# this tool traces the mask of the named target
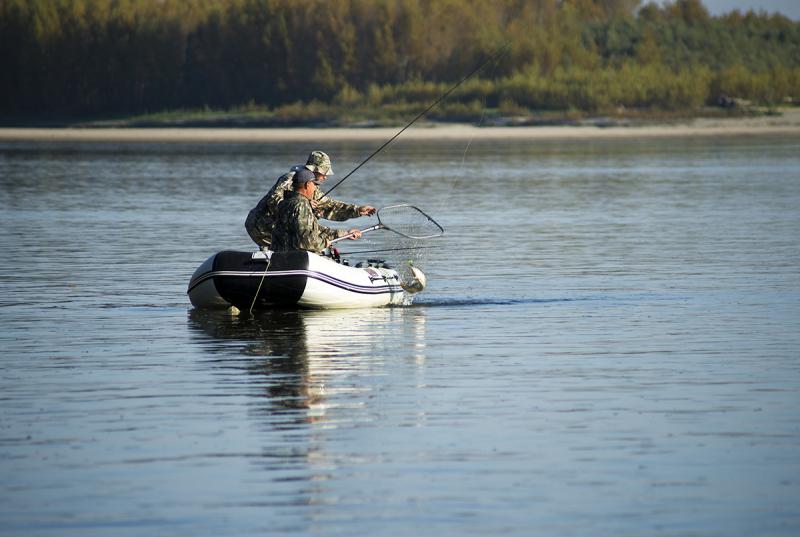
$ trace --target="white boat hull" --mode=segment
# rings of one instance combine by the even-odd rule
[[[397,271],[378,265],[353,267],[339,263],[329,258],[302,251],[275,253],[223,251],[211,256],[195,272],[190,281],[188,292],[192,304],[198,308],[225,308],[234,306],[241,310],[290,307],[313,308],[362,308],[404,304],[409,300]],[[406,288],[415,291],[420,290],[414,282]]]

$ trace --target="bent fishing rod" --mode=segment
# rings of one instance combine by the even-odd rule
[[[424,116],[432,109],[447,97],[461,85],[490,63],[499,58],[504,51],[511,45],[511,40],[502,46],[491,56],[479,65],[474,70],[464,77],[424,110],[415,117],[399,131],[371,154],[328,190],[324,194],[325,197],[354,173],[386,147],[419,119]]]

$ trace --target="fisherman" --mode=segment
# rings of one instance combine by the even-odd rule
[[[319,224],[312,208],[312,202],[318,189],[317,181],[314,173],[307,169],[301,169],[293,174],[291,184],[293,189],[285,193],[284,198],[278,206],[272,237],[271,250],[278,252],[293,250],[305,250],[320,254],[326,248],[330,246],[332,239],[348,236],[354,240],[361,237],[361,231],[357,229],[352,229],[348,231],[328,228]]]
[[[315,185],[321,184],[329,175],[333,175],[330,158],[327,154],[316,149],[309,154],[306,164],[294,166],[289,172],[280,176],[269,191],[248,214],[245,224],[245,228],[253,241],[263,248],[269,248],[272,242],[272,233],[276,221],[278,204],[284,199],[285,192],[291,191],[293,178],[300,170],[307,170],[313,174]],[[310,204],[316,217],[336,221],[342,221],[356,217],[373,215],[376,211],[375,207],[368,205],[360,206],[346,203],[326,197],[319,188],[315,188],[313,196],[310,200]]]

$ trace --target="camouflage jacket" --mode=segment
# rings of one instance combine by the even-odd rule
[[[291,171],[281,176],[269,191],[249,213],[245,223],[246,229],[255,242],[261,245],[269,245],[271,241],[271,235],[276,222],[278,206],[283,199],[287,191],[292,191],[292,180],[296,171],[303,166],[294,166]],[[315,190],[314,200],[319,204],[313,213],[319,218],[336,221],[342,221],[359,216],[359,206],[342,202],[323,195],[320,189]]]
[[[324,250],[328,241],[346,235],[346,231],[333,229],[320,225],[312,210],[310,200],[301,194],[289,190],[279,205],[272,235],[272,250],[279,252],[293,250],[305,250],[320,253]]]

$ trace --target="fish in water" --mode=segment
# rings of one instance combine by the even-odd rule
[[[403,281],[401,284],[402,287],[407,293],[412,294],[422,291],[426,285],[426,277],[424,273],[416,267],[410,266],[409,268],[413,277],[412,277],[411,281],[407,282]]]

